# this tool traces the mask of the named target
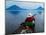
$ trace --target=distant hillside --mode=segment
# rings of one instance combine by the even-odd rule
[[[10,7],[5,10],[9,12],[12,14],[18,14],[22,11],[20,10],[27,10],[22,8],[21,8],[16,5],[14,5]]]
[[[27,10],[22,8],[21,8],[16,5],[14,5],[10,7],[5,10]]]
[[[35,10],[44,10],[44,8],[40,7],[39,7]]]

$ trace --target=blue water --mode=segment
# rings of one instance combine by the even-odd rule
[[[5,14],[6,16],[6,24],[7,32],[10,33],[14,32],[20,25],[23,21],[24,22],[27,17],[28,13],[32,13],[32,15],[37,14],[35,19],[37,20],[35,21],[36,25],[35,28],[36,32],[40,32],[41,31],[42,33],[43,29],[43,25],[44,27],[43,23],[44,25],[43,19],[44,21],[43,17],[44,16],[40,14],[44,13],[44,10],[19,10],[15,11],[14,9],[14,11],[10,10],[12,11],[6,10]],[[38,26],[38,24],[39,24],[39,25]],[[40,26],[40,27],[39,28],[39,26]]]

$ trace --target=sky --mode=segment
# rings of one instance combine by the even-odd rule
[[[43,2],[43,0],[7,0],[10,1],[32,1]]]
[[[40,6],[43,7],[44,7],[43,3],[37,3],[25,2],[20,2],[10,1],[6,1],[6,8],[8,8],[13,5],[16,5],[22,8],[27,9],[34,9]]]

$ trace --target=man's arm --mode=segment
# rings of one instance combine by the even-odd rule
[[[32,22],[35,23],[35,19],[34,17]]]

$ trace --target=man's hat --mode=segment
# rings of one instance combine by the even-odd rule
[[[28,13],[27,17],[31,17],[33,15],[30,13]]]

